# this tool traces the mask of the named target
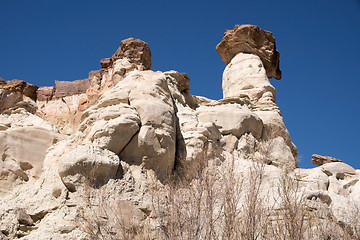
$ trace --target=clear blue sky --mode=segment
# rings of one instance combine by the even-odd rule
[[[276,87],[278,103],[282,111],[285,123],[299,152],[300,167],[312,167],[310,156],[314,153],[336,157],[360,169],[360,75],[360,0],[306,0],[298,1],[292,0],[224,1],[157,1],[126,1],[62,0],[56,1],[0,0],[0,77],[9,80],[16,78],[24,80],[39,86],[53,85],[54,80],[73,80],[86,78],[89,71],[100,69],[99,61],[103,58],[109,57],[115,52],[121,40],[130,37],[139,38],[149,43],[152,54],[152,70],[174,70],[188,73],[191,79],[191,93],[215,99],[222,99],[221,78],[225,66],[214,48],[222,38],[225,29],[232,29],[235,24],[254,24],[273,33],[276,38],[277,47],[280,52],[280,67],[283,73],[282,81],[271,79],[272,84]]]

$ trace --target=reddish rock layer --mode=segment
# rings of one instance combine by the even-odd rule
[[[280,54],[276,49],[275,39],[271,32],[262,29],[256,26],[252,25],[236,25],[233,30],[226,30],[223,38],[216,48],[217,52],[220,54],[221,58],[226,65],[229,64],[233,57],[234,57],[239,53],[247,53],[254,54],[260,57],[263,63],[267,73],[267,78],[272,78],[281,79],[281,72],[279,68],[279,58]]]
[[[56,84],[54,97],[57,98],[61,98],[67,96],[75,95],[85,93],[88,88],[90,87],[90,83],[89,79],[85,79],[83,80],[78,80],[70,82],[66,81],[55,81],[55,85]]]
[[[130,63],[134,63],[134,64],[139,66],[138,70],[150,70],[151,68],[151,52],[149,47],[147,43],[139,39],[131,38],[127,38],[129,39],[122,40],[120,46],[111,58],[114,60],[122,58],[128,58],[130,62]],[[107,60],[104,60],[104,64],[107,65]]]

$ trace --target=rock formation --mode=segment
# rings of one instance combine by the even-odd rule
[[[327,163],[336,162],[342,162],[342,160],[327,156],[322,156],[317,154],[313,154],[312,157],[312,163],[316,165],[320,166]]]
[[[281,72],[279,68],[279,59],[280,55],[276,48],[275,39],[271,32],[262,29],[256,26],[247,24],[249,25],[236,25],[233,30],[226,30],[223,38],[221,42],[217,45],[216,49],[219,54],[226,65],[228,65],[233,58],[239,53],[245,53],[257,55],[261,60],[266,70],[268,78],[272,78],[281,79]]]
[[[200,165],[204,171],[214,166],[225,173],[221,178],[228,175],[251,179],[253,175],[250,171],[252,164],[261,165],[266,180],[261,195],[273,194],[274,198],[266,204],[276,207],[279,192],[275,190],[282,175],[298,180],[309,202],[333,211],[336,219],[346,225],[346,220],[340,211],[342,202],[352,200],[355,207],[359,205],[359,172],[350,166],[335,159],[313,155],[313,162],[319,166],[313,169],[297,169],[297,151],[284,124],[280,110],[276,104],[276,91],[268,79],[272,77],[280,79],[279,56],[272,34],[253,25],[238,25],[232,30],[227,30],[217,49],[226,66],[223,76],[223,99],[217,101],[189,94],[189,76],[175,71],[161,72],[151,71],[151,54],[148,44],[138,39],[130,38],[123,41],[113,57],[101,60],[101,70],[89,72],[89,78],[72,82],[56,81],[54,87],[37,87],[20,80],[6,81],[0,78],[0,152],[2,156],[0,176],[0,238],[45,239],[87,239],[89,232],[78,226],[91,211],[86,203],[93,200],[92,191],[104,194],[106,200],[117,200],[123,217],[129,220],[133,228],[140,228],[149,221],[151,235],[157,231],[161,217],[156,215],[152,190],[158,186],[165,190],[168,180]],[[202,166],[204,159],[211,161],[211,165]],[[233,166],[230,172],[225,166]],[[222,185],[215,181],[214,186]]]

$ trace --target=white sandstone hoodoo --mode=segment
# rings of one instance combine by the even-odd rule
[[[276,91],[267,78],[280,79],[279,56],[272,34],[252,25],[238,25],[232,30],[227,30],[222,40],[216,48],[226,66],[223,75],[223,98],[217,101],[189,94],[189,76],[175,71],[161,72],[151,71],[151,53],[148,44],[138,39],[131,38],[121,41],[121,45],[112,57],[101,60],[101,70],[89,72],[89,78],[72,82],[55,81],[55,87],[38,87],[20,80],[6,81],[0,78],[0,151],[2,158],[0,162],[0,239],[89,239],[89,232],[79,226],[86,216],[93,216],[92,207],[87,204],[95,199],[92,192],[105,197],[102,201],[116,201],[116,205],[121,211],[120,218],[131,224],[131,229],[142,229],[149,223],[150,235],[161,240],[158,234],[163,215],[158,215],[154,206],[154,189],[167,189],[167,182],[199,165],[206,169],[217,168],[216,172],[224,172],[221,178],[241,179],[245,182],[253,177],[251,171],[253,164],[262,166],[264,182],[260,196],[273,196],[262,204],[280,211],[278,184],[283,175],[297,180],[307,200],[314,206],[313,211],[318,211],[321,207],[333,212],[336,220],[346,225],[348,216],[340,209],[345,201],[352,207],[360,207],[359,172],[337,159],[313,155],[313,162],[319,166],[313,169],[297,169],[297,150],[291,139],[276,102]],[[219,189],[225,189],[223,183],[218,178],[210,185]],[[221,208],[217,200],[214,207],[222,217]],[[239,204],[243,204],[246,198],[240,195]],[[201,165],[204,160],[209,161],[208,165]],[[99,217],[104,221],[109,220],[104,216]],[[214,229],[221,228],[216,222]],[[243,188],[250,190],[250,185]],[[233,166],[230,170],[225,166]]]

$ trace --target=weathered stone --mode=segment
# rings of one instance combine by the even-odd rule
[[[274,88],[270,83],[266,75],[266,73],[262,63],[259,57],[253,54],[249,54],[239,53],[231,60],[231,64],[227,65],[224,71],[223,76],[223,81],[222,85],[223,91],[223,97],[228,98],[248,96],[250,100],[255,103],[263,96],[263,94],[268,92],[272,94],[273,99],[275,99],[276,95],[276,92]],[[273,100],[273,106],[277,101]]]
[[[327,175],[320,169],[322,168],[304,169],[299,168],[295,170],[295,174],[296,178],[300,181],[301,185],[304,185],[307,189],[318,190],[328,190],[329,184],[329,179]]]
[[[264,141],[268,141],[279,136],[280,136],[284,139],[284,143],[288,146],[291,151],[295,162],[295,160],[297,156],[297,149],[295,145],[293,144],[289,133],[284,123],[283,119],[281,115],[278,111],[255,111],[254,113],[261,119],[264,125],[262,139]]]
[[[55,81],[55,85],[56,83],[54,98],[59,98],[85,93],[88,88],[90,87],[90,83],[89,79],[86,79],[82,80],[78,80],[70,82],[71,81]]]
[[[0,84],[0,113],[5,110],[9,110],[8,112],[22,107],[29,108],[30,113],[35,107],[31,107],[36,99],[36,92],[38,87],[34,85],[21,80],[13,80],[9,81],[5,81]]]
[[[289,146],[287,146],[283,137],[279,136],[278,136],[260,144],[260,146],[255,156],[258,156],[258,159],[268,164],[272,164],[273,165],[290,171],[295,169],[297,166],[297,162],[293,155],[291,150]]]
[[[70,96],[65,96],[58,99],[54,98],[50,101],[37,101],[38,108],[37,115],[56,126],[58,130],[62,133],[67,134],[72,134],[77,128],[80,122],[81,117],[82,113],[81,111],[85,110],[88,106],[88,96],[85,94],[78,94]],[[79,104],[86,104],[82,105]]]
[[[163,179],[171,172],[174,166],[175,158],[176,127],[175,126],[175,111],[172,98],[167,83],[166,77],[163,73],[157,72],[145,71],[143,72],[135,72],[128,75],[125,79],[118,83],[117,88],[123,88],[130,87],[129,100],[130,106],[136,109],[141,121],[141,127],[138,133],[132,139],[120,154],[120,158],[128,163],[137,164],[143,163],[146,168],[155,170],[160,178]]]
[[[139,70],[150,70],[151,68],[151,52],[149,47],[147,43],[141,40],[133,38],[127,38],[129,39],[122,40],[120,46],[117,51],[116,51],[112,57],[113,61],[114,60],[121,58],[127,58],[129,61],[137,66]]]
[[[19,93],[30,98],[35,101],[36,101],[36,92],[38,88],[38,87],[32,84],[26,82],[22,80],[15,79],[15,80],[8,81],[7,80],[6,85],[0,85],[0,89],[3,89],[10,92]]]
[[[254,54],[259,56],[265,67],[268,78],[272,78],[281,79],[281,72],[279,68],[279,53],[276,49],[275,39],[271,32],[266,31],[256,26],[247,24],[248,25],[236,25],[233,30],[226,30],[223,38],[221,42],[217,45],[216,49],[219,54],[226,65],[230,63],[233,57],[240,53],[247,53]]]
[[[233,135],[225,135],[221,140],[221,144],[224,149],[225,150],[230,153],[234,151],[233,150],[237,148],[238,144],[238,138]]]
[[[79,146],[74,149],[65,153],[59,160],[58,170],[62,181],[69,190],[69,191],[73,192],[87,183],[96,187],[99,187],[107,183],[109,179],[121,177],[122,173],[122,169],[119,158],[115,154],[110,151],[102,149],[96,146]]]
[[[342,160],[327,156],[322,156],[317,154],[313,154],[312,157],[312,163],[316,165],[320,166],[326,163],[335,162],[342,162]]]
[[[43,168],[43,163],[47,149],[54,143],[62,138],[62,136],[55,132],[47,130],[48,129],[37,127],[23,127],[19,128],[13,127],[15,128],[10,128],[0,133],[0,153],[2,153],[2,160],[0,164],[0,195],[10,192],[17,183],[17,179],[23,181],[27,181],[31,178],[39,178]]]
[[[49,101],[53,98],[55,91],[55,87],[39,87],[37,91],[37,101]]]
[[[356,173],[355,169],[353,168],[349,165],[342,162],[329,162],[331,163],[326,163],[322,165],[321,166],[322,171],[328,175],[328,176],[332,176],[333,175],[339,178],[343,178],[342,174],[343,176],[344,174],[349,175],[355,175]]]
[[[199,121],[204,122],[214,122],[219,129],[223,135],[231,134],[239,138],[246,133],[250,133],[257,138],[260,139],[262,135],[263,124],[260,118],[256,114],[252,113],[249,109],[234,105],[218,105],[220,106],[208,107],[201,107],[197,109]]]
[[[4,79],[0,77],[0,86],[5,85],[6,85],[6,80],[4,80]]]
[[[258,52],[240,52],[233,56],[224,72],[224,98],[218,101],[191,95],[188,75],[172,71],[166,72],[140,71],[150,67],[150,50],[146,50],[146,43],[134,44],[137,40],[131,39],[118,50],[118,56],[102,61],[102,69],[89,73],[89,79],[72,82],[58,82],[56,92],[54,87],[41,88],[37,90],[37,102],[24,95],[21,87],[13,87],[11,91],[0,87],[0,100],[10,103],[0,115],[0,167],[0,230],[10,239],[22,238],[35,239],[89,239],[88,235],[74,223],[80,224],[84,222],[112,224],[117,220],[121,221],[121,227],[107,228],[116,233],[129,223],[129,234],[144,229],[151,234],[158,233],[159,222],[164,220],[155,208],[163,208],[163,201],[172,198],[191,202],[200,189],[205,194],[206,201],[214,199],[213,209],[218,212],[214,229],[222,227],[225,195],[235,190],[237,206],[243,207],[249,192],[255,185],[264,209],[283,210],[284,197],[280,194],[287,194],[291,201],[303,196],[307,210],[312,211],[311,216],[316,216],[320,208],[334,212],[331,219],[344,221],[341,215],[345,205],[360,209],[359,196],[360,171],[340,162],[330,162],[313,169],[297,169],[296,149],[285,126],[279,109],[276,104],[276,93],[267,76],[268,69]],[[170,185],[163,184],[160,180],[182,179],[182,173],[197,178],[189,181],[189,187],[173,188],[174,192],[166,192]],[[15,216],[18,206],[26,210],[22,218]],[[54,122],[65,135],[59,135],[56,128],[48,122]],[[280,214],[269,211],[269,221]],[[166,237],[157,235],[149,238],[162,239]],[[97,217],[84,218],[95,213]],[[0,80],[1,87],[8,83]],[[191,193],[191,189],[197,190],[196,194]],[[255,36],[255,31],[249,35]]]
[[[89,113],[84,113],[89,115],[83,120],[80,126],[80,130],[84,132],[85,137],[101,148],[107,149],[113,152],[118,155],[129,142],[131,139],[140,128],[140,119],[136,111],[128,105],[122,104],[117,104],[104,107],[96,111]],[[102,106],[100,101],[100,104],[97,106]]]
[[[17,221],[18,219],[19,223],[26,225],[33,225],[34,222],[33,221],[29,214],[27,214],[26,210],[21,208],[17,208],[19,209],[16,209]]]
[[[111,66],[113,61],[112,58],[104,58],[106,59],[102,59],[100,62],[102,68],[107,68]]]

